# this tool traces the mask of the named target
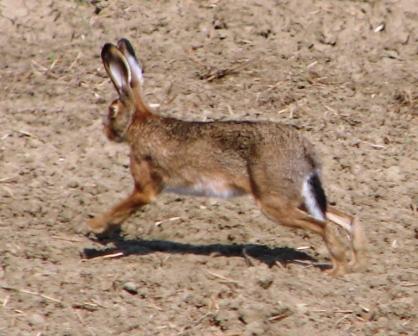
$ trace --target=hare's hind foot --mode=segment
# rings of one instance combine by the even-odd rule
[[[363,258],[364,259],[353,258],[348,264],[348,266],[349,272],[354,273],[358,273],[363,272],[367,270],[367,263],[365,259]]]
[[[257,200],[257,203],[265,215],[271,219],[285,226],[306,230],[314,233],[320,235],[323,239],[331,256],[333,268],[326,273],[333,275],[340,275],[347,272],[347,260],[345,250],[340,240],[327,222],[318,220],[310,216],[305,212],[292,205],[285,199],[278,197],[269,197]]]
[[[367,267],[367,258],[366,254],[367,242],[366,236],[362,225],[357,217],[349,215],[333,207],[329,207],[326,215],[329,220],[334,223],[342,227],[350,236],[351,258],[350,262],[348,264],[348,268],[350,272],[360,272],[364,271]]]
[[[351,242],[352,252],[352,258],[349,264],[350,267],[353,272],[361,272],[367,270],[367,239],[361,223],[357,217],[352,218],[352,238]]]
[[[325,273],[333,277],[336,277],[344,275],[350,272],[351,271],[348,267],[348,265],[347,263],[343,263],[333,262],[333,264],[331,268],[324,270]]]

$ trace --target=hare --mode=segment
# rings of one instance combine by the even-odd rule
[[[136,210],[152,201],[163,191],[190,195],[227,198],[247,194],[252,195],[257,205],[266,216],[276,222],[289,227],[308,230],[321,236],[326,244],[332,260],[331,274],[335,275],[362,268],[364,264],[365,237],[360,223],[354,218],[328,206],[320,175],[321,165],[311,143],[292,127],[279,123],[263,121],[219,121],[209,122],[187,121],[159,116],[153,113],[142,97],[143,75],[142,68],[128,39],[120,39],[116,46],[107,42],[102,49],[101,56],[105,68],[119,96],[109,107],[107,118],[104,123],[104,131],[110,140],[129,143],[130,149],[130,168],[134,183],[133,193],[107,212],[90,220],[87,225],[95,233],[102,233],[113,227],[118,226]],[[350,234],[351,263],[340,240],[331,228],[331,221],[345,229]]]

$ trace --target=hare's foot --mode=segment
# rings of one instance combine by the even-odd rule
[[[157,193],[150,187],[144,191],[139,191],[136,187],[134,190],[131,195],[130,195],[115,206],[109,211],[101,215],[95,217],[91,219],[87,222],[88,226],[93,233],[100,234],[107,232],[108,230],[117,228],[132,214],[139,208],[149,203],[153,197]]]
[[[367,239],[363,227],[358,218],[354,218],[352,222],[352,238],[351,242],[352,252],[352,258],[349,264],[350,270],[354,272],[361,272],[367,270]]]
[[[87,225],[90,231],[96,234],[101,234],[108,230],[109,226],[110,226],[105,216],[97,216],[87,221]]]
[[[345,263],[337,262],[333,261],[333,264],[331,268],[324,271],[327,274],[333,277],[336,277],[341,276],[349,272],[349,268],[346,266],[349,266]]]
[[[349,267],[350,272],[364,272],[367,268],[367,259],[364,251],[360,251],[362,252],[360,254],[357,250],[355,254],[354,252],[352,258],[348,264],[348,269]]]

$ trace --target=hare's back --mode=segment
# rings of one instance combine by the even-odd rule
[[[285,124],[273,122],[267,122],[245,121],[243,122],[225,122],[212,125],[213,129],[207,137],[225,152],[233,151],[238,153],[249,162],[259,161],[266,164],[275,162],[280,165],[286,167],[286,166],[299,165],[304,162],[312,168],[319,167],[319,161],[312,144],[305,138],[301,132],[294,127]]]
[[[290,165],[299,165],[303,162],[308,162],[311,167],[319,166],[313,147],[300,132],[293,127],[281,123],[248,121],[230,121],[198,122],[164,118],[150,121],[138,129],[133,146],[137,153],[155,158],[157,161],[174,160],[183,166],[197,165],[199,169],[220,165],[233,170],[246,169],[248,165],[260,161],[286,167]]]

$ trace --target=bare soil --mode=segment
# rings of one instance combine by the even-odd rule
[[[337,1],[331,0],[166,1],[4,0],[0,2],[0,244],[0,335],[390,335],[417,335],[418,277],[418,210],[418,5],[416,0]],[[334,205],[361,218],[369,238],[369,269],[365,272],[332,279],[321,270],[329,262],[328,255],[319,237],[281,227],[263,217],[249,196],[226,201],[165,194],[124,223],[120,239],[102,245],[86,237],[86,219],[106,210],[130,192],[132,183],[128,168],[128,148],[108,141],[102,132],[101,119],[115,93],[99,59],[101,45],[125,36],[133,42],[145,67],[147,101],[155,105],[159,114],[194,120],[233,119],[274,120],[296,125],[317,147],[323,158],[325,183],[329,199]],[[104,253],[125,252],[124,257],[102,258]]]

